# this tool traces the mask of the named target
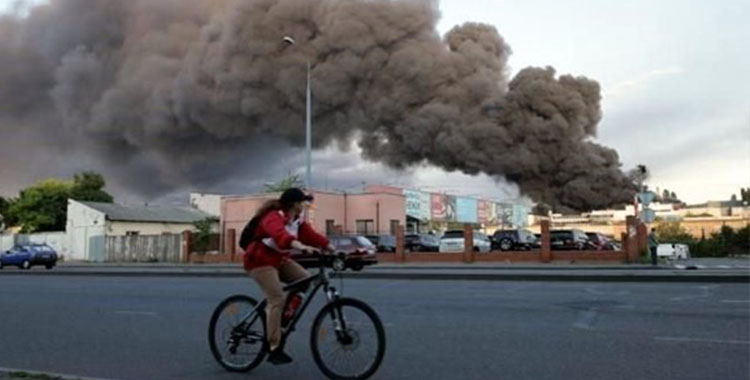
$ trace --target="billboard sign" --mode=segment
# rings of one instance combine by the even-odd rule
[[[410,190],[404,190],[404,194],[406,199],[406,215],[423,221],[430,220],[431,216],[431,203],[430,194],[418,191]]]
[[[442,194],[431,194],[431,211],[432,219],[436,221],[456,221],[456,197]]]
[[[478,223],[478,207],[476,199],[470,198],[458,197],[456,200],[456,206],[457,221],[463,223]]]

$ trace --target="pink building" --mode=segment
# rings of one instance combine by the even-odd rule
[[[309,218],[315,229],[323,233],[333,234],[338,232],[364,234],[394,234],[398,225],[406,225],[406,201],[404,195],[393,192],[381,192],[370,191],[363,193],[352,194],[321,191],[312,191],[315,199],[309,213]],[[246,224],[260,206],[267,200],[277,198],[279,194],[257,194],[259,195],[223,197],[221,201],[221,225],[223,236],[228,236],[229,229],[235,229],[237,238]]]

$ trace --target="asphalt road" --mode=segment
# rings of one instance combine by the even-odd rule
[[[627,379],[700,379],[747,380],[750,376],[750,288],[745,284],[585,283],[528,282],[346,280],[343,294],[370,302],[386,324],[388,344],[385,362],[374,379]],[[313,316],[310,312],[289,344],[289,351],[297,360],[289,366],[275,367],[265,363],[249,375],[227,373],[212,360],[206,341],[207,322],[215,305],[227,295],[245,292],[260,294],[250,279],[39,276],[0,276],[0,366],[115,379],[323,379],[310,356],[308,327]]]

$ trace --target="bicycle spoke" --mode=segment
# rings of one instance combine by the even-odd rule
[[[341,377],[359,378],[365,376],[380,365],[380,348],[383,342],[373,319],[360,308],[356,306],[343,305],[340,314],[343,324],[345,337],[348,341],[344,344],[335,332],[326,337],[323,336],[322,330],[327,326],[335,326],[333,319],[330,314],[325,314],[323,325],[318,325],[317,334],[319,351],[322,355],[318,356],[324,367],[331,373]]]
[[[245,321],[245,317],[255,310],[255,301],[249,302],[241,298],[235,301],[224,305],[223,309],[218,310],[213,323],[212,349],[217,360],[228,369],[238,371],[246,370],[258,364],[259,355],[263,352],[264,343],[262,339],[256,339],[257,335],[263,335],[263,327],[262,320],[258,318],[250,325],[239,328],[244,322],[252,320],[252,315]]]

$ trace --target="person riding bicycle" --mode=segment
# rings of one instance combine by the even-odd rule
[[[292,362],[292,358],[284,352],[280,346],[281,336],[282,310],[285,302],[285,296],[281,282],[291,283],[309,276],[308,272],[300,265],[290,258],[290,249],[310,252],[331,251],[335,250],[326,237],[315,231],[310,224],[301,218],[306,203],[314,198],[297,188],[291,188],[282,193],[281,198],[268,201],[258,210],[242,235],[249,234],[251,238],[244,255],[244,267],[259,285],[268,300],[267,313],[267,337],[270,351],[268,361],[274,364],[284,364]]]

